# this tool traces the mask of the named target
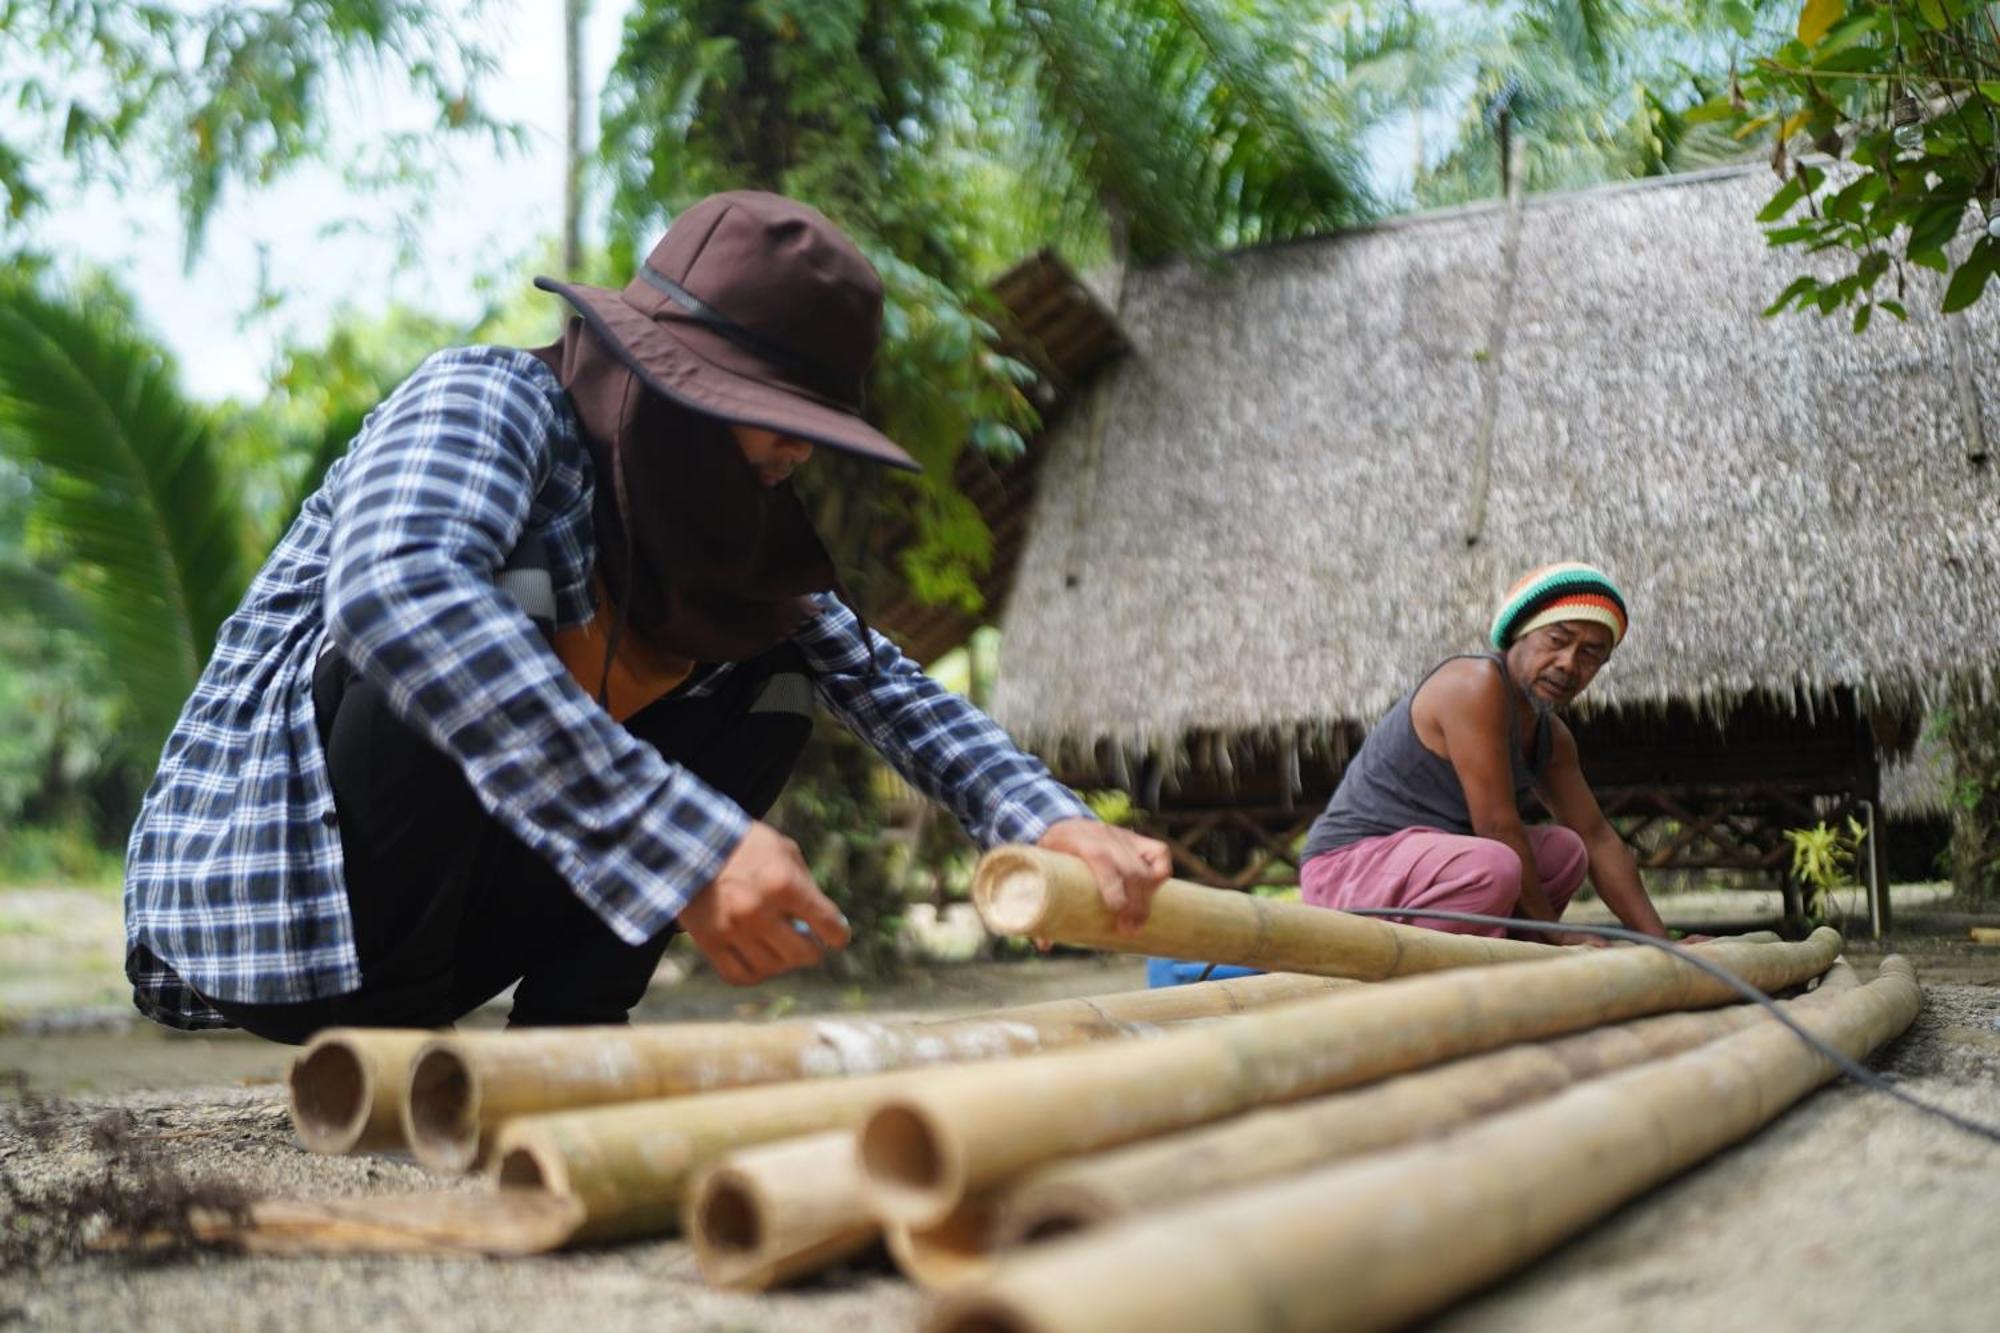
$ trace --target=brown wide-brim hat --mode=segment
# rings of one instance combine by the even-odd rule
[[[818,211],[788,198],[741,190],[710,196],[681,213],[623,291],[536,277],[535,286],[561,295],[649,389],[687,407],[727,421],[761,427],[913,472],[922,466],[860,415],[864,383],[880,339],[884,291],[878,273],[852,242]]]

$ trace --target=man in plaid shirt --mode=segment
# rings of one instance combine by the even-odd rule
[[[842,603],[838,580],[786,478],[819,444],[901,468],[916,464],[859,417],[860,390],[880,336],[881,281],[853,245],[813,209],[767,194],[718,195],[686,211],[622,292],[540,280],[579,311],[560,343],[545,349],[464,348],[434,355],[376,411],[251,585],[168,742],[128,846],[127,967],[139,1009],[170,1027],[236,1026],[292,1043],[329,1024],[442,1026],[516,983],[511,1021],[519,1025],[625,1021],[675,929],[685,930],[725,980],[749,985],[845,946],[848,928],[790,840],[761,822],[805,744],[814,695],[985,844],[1032,841],[1089,862],[1108,906],[1135,927],[1170,866],[1164,845],[1102,824],[978,710],[935,684]]]

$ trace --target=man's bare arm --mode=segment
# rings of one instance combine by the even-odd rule
[[[1515,911],[1528,919],[1553,922],[1557,917],[1540,884],[1538,870],[1514,796],[1512,762],[1508,749],[1508,712],[1514,705],[1511,687],[1502,674],[1485,663],[1467,660],[1449,663],[1421,687],[1411,709],[1421,742],[1434,748],[1440,743],[1463,788],[1474,834],[1508,845],[1521,861],[1521,888]]]
[[[1582,772],[1576,743],[1569,729],[1558,719],[1551,719],[1555,732],[1550,763],[1537,792],[1556,820],[1578,834],[1586,846],[1590,876],[1601,898],[1628,928],[1664,939],[1668,932],[1645,890],[1632,853],[1603,814]]]

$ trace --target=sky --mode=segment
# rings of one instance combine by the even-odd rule
[[[561,225],[564,97],[562,0],[517,0],[490,8],[497,26],[485,39],[501,66],[483,85],[483,103],[495,118],[524,126],[528,143],[503,155],[469,137],[453,155],[454,175],[436,192],[418,266],[399,271],[389,218],[363,219],[376,234],[352,228],[325,236],[327,224],[396,207],[395,196],[360,196],[330,168],[304,168],[268,188],[232,191],[212,221],[200,260],[191,272],[184,270],[182,227],[172,198],[162,191],[121,198],[100,188],[37,219],[28,239],[62,256],[106,267],[132,292],[149,326],[178,355],[185,390],[203,399],[258,399],[282,341],[318,337],[344,305],[374,313],[402,301],[448,317],[471,317],[479,307],[475,284],[549,248]],[[363,132],[376,126],[421,124],[432,116],[404,91],[369,84],[349,90],[343,114]],[[593,0],[585,37],[586,86],[600,87],[614,57],[629,0]],[[265,284],[285,297],[273,313],[246,323]],[[586,110],[586,135],[596,120],[593,105]]]
[[[358,194],[331,168],[303,167],[271,186],[232,189],[212,219],[200,257],[191,272],[183,266],[184,235],[173,198],[164,190],[120,198],[101,186],[76,199],[71,191],[50,189],[50,198],[72,200],[38,218],[28,238],[65,259],[109,268],[136,300],[150,332],[174,349],[186,392],[203,399],[259,399],[284,342],[316,343],[344,307],[371,316],[401,302],[447,318],[470,319],[479,312],[478,280],[523,272],[525,260],[552,252],[561,225],[564,94],[562,0],[488,0],[491,27],[480,36],[501,67],[482,84],[482,102],[492,117],[523,126],[527,143],[504,153],[468,135],[452,152],[453,174],[433,196],[416,264],[400,264],[392,227],[399,196]],[[349,124],[348,142],[359,143],[384,130],[434,124],[434,112],[407,93],[374,80],[347,90],[335,122]],[[584,43],[587,89],[602,87],[633,0],[591,0]],[[1371,136],[1367,152],[1385,189],[1405,185],[1408,129],[1400,126]],[[585,111],[586,136],[593,134],[595,103]],[[283,300],[259,307],[266,290]]]

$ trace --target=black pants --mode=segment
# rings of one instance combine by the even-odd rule
[[[209,1000],[228,1020],[264,1038],[297,1044],[327,1025],[443,1027],[517,982],[509,1024],[527,1026],[623,1022],[646,989],[675,928],[635,947],[618,939],[546,862],[482,810],[458,765],[390,711],[383,691],[330,652],[321,659],[313,682],[317,718],[334,790],[349,900],[363,980],[359,990],[339,997],[282,1006]],[[810,731],[811,690],[802,657],[788,643],[734,669],[715,692],[693,699],[669,694],[626,721],[628,731],[761,818],[787,782]]]

